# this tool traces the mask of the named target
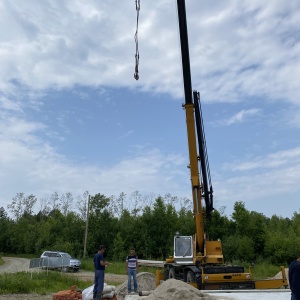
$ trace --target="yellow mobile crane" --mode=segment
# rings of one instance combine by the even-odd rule
[[[158,275],[157,282],[161,279],[166,279],[174,278],[191,284],[199,289],[258,289],[279,288],[283,286],[288,286],[284,267],[281,267],[282,279],[262,280],[254,281],[250,269],[248,273],[244,271],[244,267],[240,266],[225,265],[222,250],[222,244],[220,240],[215,241],[211,241],[206,238],[205,225],[205,220],[211,217],[213,209],[213,191],[211,183],[207,154],[204,130],[200,102],[200,94],[196,91],[192,91],[190,65],[187,28],[186,15],[185,0],[177,0],[177,4],[180,36],[185,99],[185,104],[183,104],[186,113],[186,117],[191,181],[193,202],[194,216],[196,231],[195,236],[185,236],[175,235],[174,240],[174,255],[169,257],[164,264],[164,275]],[[202,199],[205,203],[205,212],[202,206]]]

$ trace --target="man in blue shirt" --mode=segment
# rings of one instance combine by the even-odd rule
[[[289,280],[290,288],[292,292],[291,296],[291,300],[300,300],[300,256],[299,258],[295,260],[290,264],[289,269]]]
[[[105,261],[104,256],[104,252],[106,248],[104,245],[100,245],[97,253],[95,254],[94,259],[95,275],[94,284],[93,295],[93,299],[100,300],[101,300],[104,284],[104,277],[105,267],[109,265],[109,263]]]
[[[131,278],[133,278],[134,288],[134,292],[136,293],[138,292],[138,288],[136,275],[138,271],[138,258],[136,254],[135,255],[135,251],[132,247],[130,250],[130,254],[126,257],[126,268],[128,276],[128,293],[131,293]]]

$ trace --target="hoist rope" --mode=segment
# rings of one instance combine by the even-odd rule
[[[138,72],[139,58],[138,39],[138,26],[139,18],[140,4],[140,0],[135,0],[136,6],[137,18],[136,27],[136,31],[134,37],[136,45],[135,63],[135,70],[134,77],[137,81],[139,78]]]

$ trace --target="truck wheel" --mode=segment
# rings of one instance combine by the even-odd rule
[[[170,268],[169,273],[169,279],[170,279],[174,278],[175,280],[175,269],[174,268]]]
[[[187,282],[190,283],[195,282],[195,276],[193,271],[188,271],[187,276]]]

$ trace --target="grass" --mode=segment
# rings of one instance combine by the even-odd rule
[[[260,261],[256,263],[252,268],[251,266],[251,271],[254,280],[259,280],[263,279],[272,278],[277,274],[281,272],[280,265],[274,265],[268,262],[261,260]],[[243,262],[235,261],[231,263],[234,265],[240,266],[244,266],[244,268],[245,272],[249,272],[249,268],[250,264]]]
[[[41,272],[37,273],[21,272],[12,274],[8,273],[0,274],[0,294],[20,294],[35,293],[43,295],[69,289],[71,286],[75,285],[82,290],[90,286],[92,284],[89,282],[79,281],[76,277],[72,276],[59,272]]]
[[[263,264],[255,265],[255,267],[251,268],[251,271],[253,275],[254,280],[270,278],[274,277],[275,275],[281,271],[280,266],[276,266],[266,263],[261,263]],[[246,268],[245,271],[248,271]]]

